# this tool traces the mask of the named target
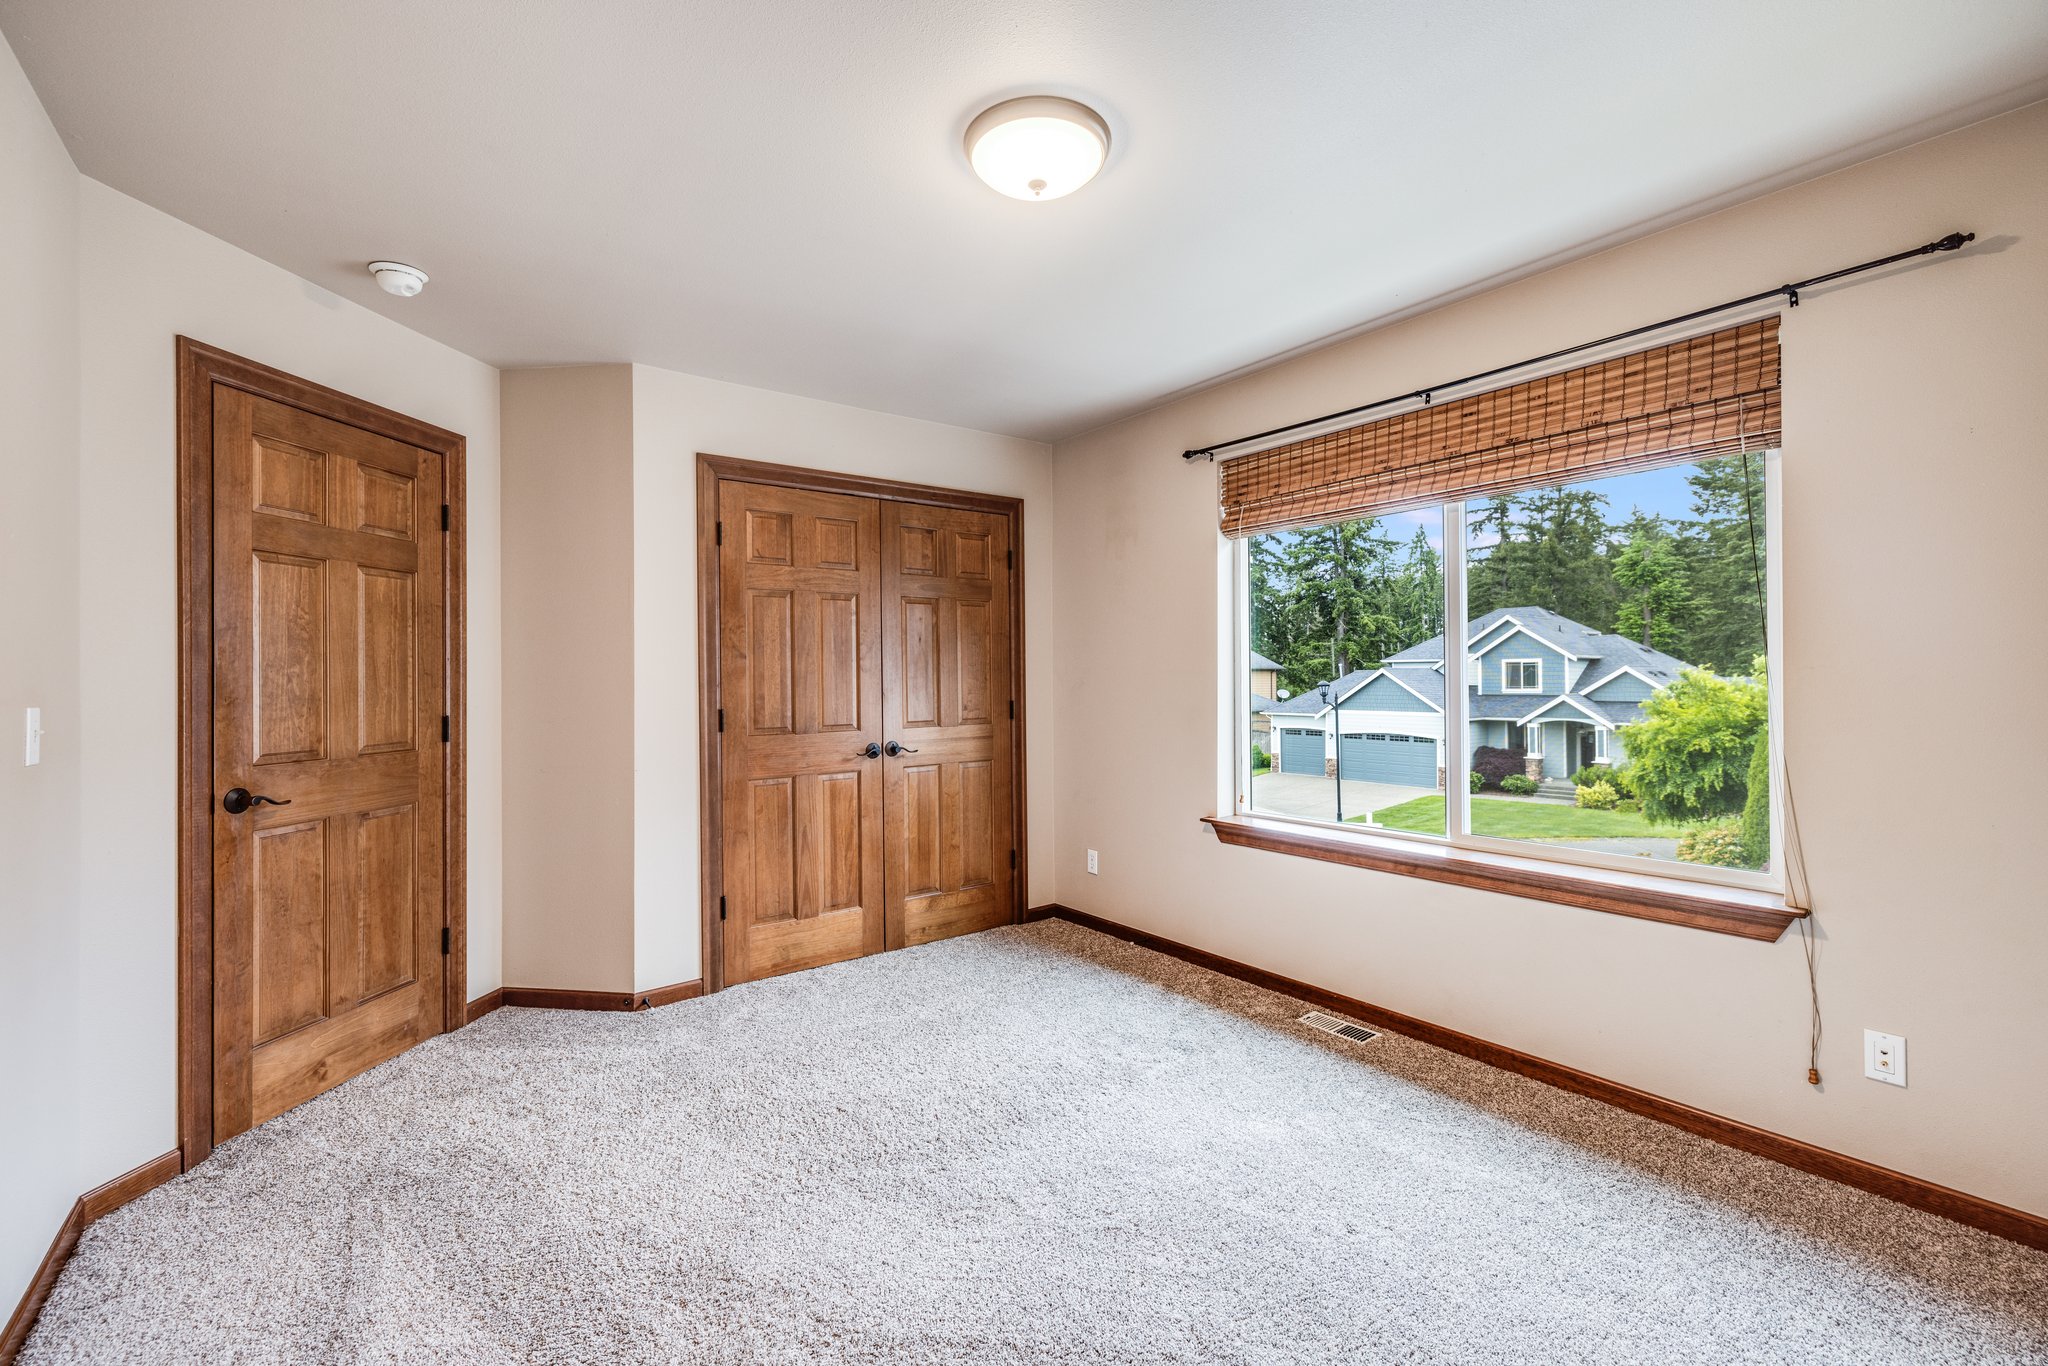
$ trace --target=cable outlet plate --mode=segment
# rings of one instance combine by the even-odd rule
[[[1900,1087],[1907,1086],[1907,1069],[1906,1038],[1866,1028],[1864,1035],[1865,1057],[1865,1076],[1871,1079]]]

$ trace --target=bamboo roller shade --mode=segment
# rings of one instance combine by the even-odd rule
[[[1222,528],[1231,537],[1354,518],[1526,488],[1587,480],[1666,463],[1775,447],[1781,439],[1779,317],[1772,317],[1224,461],[1221,476]]]

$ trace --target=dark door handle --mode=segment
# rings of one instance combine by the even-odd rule
[[[292,804],[290,799],[277,799],[262,795],[252,794],[245,788],[235,786],[222,796],[222,807],[227,813],[233,815],[242,814],[254,806],[264,804],[279,806]]]
[[[901,745],[892,739],[886,745],[884,751],[889,757],[895,757],[900,754],[913,754],[918,752],[916,749]]]
[[[871,741],[854,757],[864,757],[870,759],[882,756],[882,748],[880,744]]]

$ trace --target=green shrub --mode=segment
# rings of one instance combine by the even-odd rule
[[[1620,729],[1629,759],[1625,781],[1651,818],[1665,823],[1740,817],[1747,799],[1747,774],[1758,736],[1765,728],[1769,706],[1763,658],[1755,659],[1753,678],[1721,678],[1702,669],[1688,669],[1641,704],[1642,721]]]
[[[1767,729],[1758,736],[1747,775],[1747,796],[1741,820],[1741,828],[1744,852],[1749,866],[1759,868],[1768,866],[1771,855],[1770,801],[1769,790],[1770,768],[1769,735]]]
[[[1680,838],[1677,853],[1680,860],[1712,866],[1740,868],[1750,866],[1744,852],[1742,832],[1739,823],[1695,826]]]
[[[1524,774],[1510,774],[1501,779],[1500,786],[1502,791],[1516,795],[1533,795],[1538,789],[1538,783]]]
[[[1577,786],[1575,797],[1577,807],[1594,810],[1612,810],[1620,804],[1620,795],[1612,784],[1603,778],[1588,785]]]
[[[1613,787],[1619,795],[1625,798],[1634,796],[1632,790],[1619,770],[1608,764],[1593,764],[1580,768],[1570,779],[1575,787],[1584,788],[1604,782]]]
[[[1471,793],[1477,793],[1482,790],[1485,780],[1482,774],[1473,770],[1469,775],[1469,789]]]
[[[1270,770],[1272,761],[1270,757],[1260,746],[1255,745],[1251,746],[1251,766],[1254,773]]]

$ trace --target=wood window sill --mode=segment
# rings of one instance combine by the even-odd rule
[[[1318,831],[1284,822],[1244,816],[1203,818],[1223,843],[1314,859],[1772,942],[1806,913],[1787,907],[1781,894],[1702,884],[1671,878],[1586,868],[1561,869],[1556,865],[1478,851],[1389,839],[1364,833]]]

